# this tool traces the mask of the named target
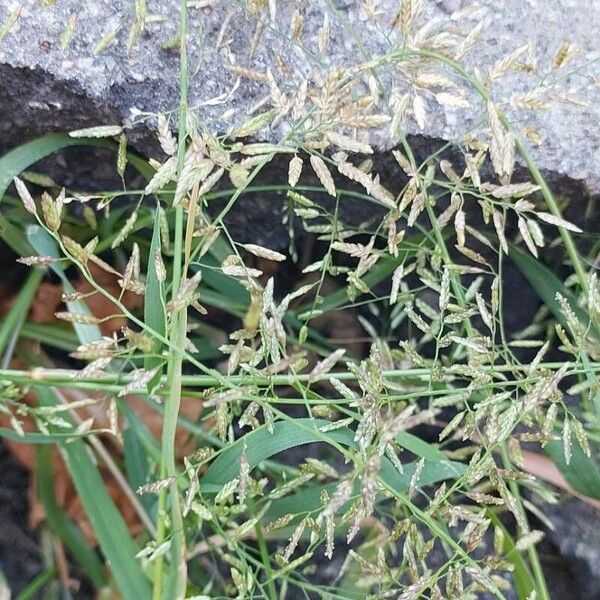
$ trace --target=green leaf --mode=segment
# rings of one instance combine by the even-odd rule
[[[298,492],[273,501],[265,516],[265,521],[273,521],[287,514],[304,515],[319,510],[322,506],[321,499],[323,491],[331,495],[337,486],[337,482],[328,484],[315,485],[305,488]],[[434,462],[426,461],[419,479],[419,487],[431,485],[443,480],[456,478],[463,473],[464,469],[457,473],[463,466],[459,463],[455,463],[448,461],[443,461]],[[404,471],[402,475],[398,474],[389,461],[384,460],[385,468],[381,470],[382,479],[398,493],[402,493],[408,489],[417,461],[404,464]],[[360,492],[360,484],[358,480],[354,482],[353,495],[357,496]],[[389,470],[391,465],[393,471]]]
[[[150,432],[147,427],[136,415],[127,402],[122,399],[118,399],[118,406],[119,410],[124,416],[127,421],[128,427],[134,431],[137,438],[144,448],[147,455],[155,462],[159,465],[161,458],[161,454],[160,447],[156,439]]]
[[[554,462],[565,477],[568,483],[577,491],[591,498],[600,499],[600,471],[596,460],[585,455],[577,443],[572,444],[572,452],[571,459],[568,465],[566,464],[562,442],[557,440],[548,443],[545,447],[545,451]]]
[[[30,244],[28,244],[20,229],[14,225],[0,212],[0,236],[9,247],[19,256],[28,256],[33,254]]]
[[[588,327],[590,319],[585,311],[578,306],[576,298],[557,276],[547,267],[534,257],[519,250],[512,244],[509,249],[509,256],[559,323],[566,327],[566,321],[556,298],[557,292],[564,296],[574,313],[584,327]],[[600,334],[597,324],[593,324],[592,331],[599,340]]]
[[[125,461],[125,466],[130,486],[134,491],[149,481],[150,472],[148,459],[143,446],[134,428],[129,425],[122,431],[123,439],[123,449]],[[148,493],[141,496],[140,501],[148,513],[152,514],[154,503],[153,499]]]
[[[65,147],[77,145],[111,146],[103,140],[79,139],[71,138],[65,133],[50,133],[22,145],[8,152],[0,158],[0,202],[15,177],[41,159]],[[13,224],[0,212],[0,235],[9,246],[20,256],[26,256],[32,254],[30,246],[18,227]]]
[[[516,548],[514,540],[502,522],[494,512],[488,509],[486,513],[495,527],[499,527],[502,531],[504,535],[504,550],[506,558],[513,566],[512,576],[518,595],[519,599],[526,600],[536,588],[536,584],[528,566],[521,554]]]
[[[0,202],[14,178],[40,160],[61,149],[71,146],[94,146],[117,150],[117,146],[113,141],[90,138],[74,138],[65,133],[49,133],[24,144],[8,152],[0,158]],[[0,211],[0,236],[19,256],[27,256],[32,254],[30,245],[23,236],[19,227],[12,224]],[[144,160],[132,153],[128,153],[127,157],[130,164],[147,179],[153,175],[154,169]]]
[[[106,142],[84,138],[76,139],[71,137],[65,133],[50,133],[23,144],[5,154],[0,160],[0,201],[15,177],[35,163],[45,157],[65,147],[77,145],[86,145],[107,146]]]
[[[59,150],[71,146],[90,146],[103,147],[116,150],[117,146],[113,141],[90,138],[73,138],[67,133],[49,133],[23,144],[8,152],[0,158],[0,201],[14,178],[40,160]],[[144,160],[135,154],[128,153],[128,162],[146,178],[151,178],[155,170]]]
[[[15,600],[33,600],[42,597],[46,600],[50,600],[51,596],[47,594],[43,596],[40,595],[44,588],[58,576],[57,568],[53,567],[43,571],[30,582],[18,595]]]
[[[246,289],[235,279],[222,273],[220,269],[220,263],[212,256],[208,256],[203,257],[201,262],[192,263],[202,271],[202,282],[226,297],[227,302],[237,306],[242,310],[247,307],[250,301],[250,296]]]
[[[160,224],[160,218],[158,208],[155,213],[153,232],[148,258],[145,299],[144,300],[144,322],[152,330],[164,337],[166,333],[166,319],[165,296],[163,283],[159,281],[156,269],[155,254],[161,252]],[[144,359],[144,368],[150,370],[159,366],[165,361],[159,356],[162,349],[159,342],[155,340],[157,346],[154,355],[146,355]],[[159,370],[149,386],[150,389],[160,381],[161,373]]]
[[[25,338],[37,341],[48,346],[64,350],[68,352],[74,351],[78,345],[78,341],[74,332],[70,329],[52,324],[24,323],[20,334]]]
[[[38,446],[36,453],[36,487],[38,495],[44,507],[47,522],[50,528],[64,543],[73,557],[93,584],[98,588],[104,587],[107,582],[103,566],[97,555],[88,544],[80,531],[66,515],[62,509],[57,505],[55,495],[55,486],[51,450],[49,446]]]
[[[357,447],[354,437],[355,433],[346,427],[326,432],[319,431],[320,427],[330,425],[329,420],[302,418],[291,421],[280,421],[274,424],[272,434],[263,426],[241,437],[216,458],[202,479],[202,490],[209,492],[215,492],[238,475],[241,455],[245,447],[250,468],[254,468],[263,461],[284,450],[301,445],[318,442],[340,444],[353,448]],[[433,461],[426,461],[421,481],[431,483],[437,481],[459,477],[465,472],[465,466],[461,463],[440,459]],[[401,475],[388,459],[384,456],[380,473],[382,480],[397,491],[407,490],[415,464],[408,464]]]
[[[29,272],[28,276],[17,297],[13,300],[12,305],[0,328],[0,356],[4,351],[9,341],[15,333],[19,335],[22,326],[26,318],[37,289],[44,275],[44,270],[40,269],[34,269]]]
[[[27,228],[27,236],[31,244],[39,256],[50,256],[54,258],[60,258],[60,253],[56,242],[48,232],[38,225],[29,225]],[[72,323],[81,344],[83,344],[101,339],[102,335],[97,325],[93,324]],[[61,265],[59,262],[55,262],[50,267],[62,281],[64,290],[66,294],[74,293],[74,289],[67,278]],[[68,302],[67,307],[70,313],[79,314],[92,315],[87,305],[84,301]]]
[[[123,600],[137,600],[151,597],[150,586],[135,556],[139,549],[131,537],[122,516],[109,495],[97,467],[91,458],[88,448],[82,440],[75,440],[60,446],[73,482],[91,525],[97,537],[101,550],[111,569]],[[36,392],[41,405],[55,405],[59,402],[50,388],[36,387]]]
[[[135,557],[139,549],[130,536],[123,518],[106,491],[100,474],[91,461],[87,449],[82,442],[65,444],[67,464],[74,483],[87,515],[99,541],[103,553],[112,571],[123,598],[127,600],[133,600],[150,597],[150,585]]]
[[[447,460],[446,456],[435,446],[408,432],[401,432],[396,436],[395,441],[404,448],[417,456],[433,462],[438,461],[443,461]]]

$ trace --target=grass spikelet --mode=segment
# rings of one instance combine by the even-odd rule
[[[23,204],[27,211],[34,215],[37,214],[37,209],[34,201],[27,187],[23,181],[17,177],[14,177],[14,183],[18,194],[23,203]]]
[[[254,244],[242,244],[241,246],[246,250],[252,254],[261,258],[278,262],[286,261],[285,255],[270,249]]]
[[[336,189],[335,184],[330,172],[323,159],[316,155],[311,155],[310,162],[313,169],[319,180],[329,195],[336,197]]]
[[[69,136],[76,138],[90,137],[95,138],[113,137],[121,134],[123,130],[123,127],[118,125],[105,125],[103,126],[98,126],[80,129],[69,132]]]
[[[302,172],[303,164],[303,160],[298,156],[294,156],[290,161],[288,169],[288,183],[291,187],[295,187],[299,180],[300,176]]]
[[[138,216],[138,211],[134,210],[127,220],[117,236],[114,240],[111,246],[113,249],[121,245],[127,238],[133,229],[136,223]]]
[[[122,397],[136,391],[143,390],[148,383],[152,380],[158,369],[153,369],[149,370],[145,369],[138,369],[133,372],[131,382],[126,385],[119,391],[118,396]]]

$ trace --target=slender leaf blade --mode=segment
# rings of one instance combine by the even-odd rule
[[[150,597],[150,585],[135,557],[139,549],[131,537],[124,520],[107,491],[97,467],[92,460],[87,447],[82,440],[75,440],[60,445],[73,482],[91,525],[97,537],[101,550],[111,569],[123,600],[137,600]],[[42,405],[53,405],[59,402],[50,388],[36,387],[36,393]]]
[[[144,316],[145,324],[152,330],[164,337],[166,334],[166,319],[165,296],[163,283],[159,279],[156,268],[155,255],[161,252],[160,223],[160,216],[158,208],[155,213],[153,232],[149,253],[148,260],[146,284],[146,291],[144,301]],[[160,356],[161,347],[159,341],[155,340],[156,347],[155,354],[145,356],[144,361],[144,368],[150,370],[160,366],[163,360]],[[153,384],[160,380],[161,373],[157,372]]]
[[[44,507],[47,522],[51,530],[62,540],[82,569],[96,587],[101,588],[105,586],[107,582],[103,566],[97,555],[87,543],[81,532],[65,514],[56,503],[51,453],[49,446],[38,446],[36,454],[36,468],[35,472],[38,495]]]
[[[244,435],[217,457],[202,479],[202,487],[208,491],[218,490],[222,485],[235,478],[239,471],[240,457],[245,448],[246,456],[251,469],[263,461],[284,450],[301,445],[318,442],[336,443],[353,448],[357,447],[354,438],[355,433],[346,427],[326,432],[319,431],[319,427],[329,425],[329,421],[318,419],[303,418],[290,421],[280,421],[274,424],[272,435],[264,426]],[[413,470],[408,464],[401,476],[388,459],[382,459],[381,476],[386,483],[398,491],[404,491],[408,486]],[[431,470],[431,475],[436,481],[458,477],[464,473],[466,467],[461,463],[451,461],[445,460],[425,461]]]
[[[31,225],[27,227],[27,235],[28,239],[35,250],[40,256],[50,256],[54,258],[60,258],[60,253],[56,242],[47,231],[37,225]],[[102,335],[97,325],[91,324],[73,323],[74,328],[81,344],[83,344],[101,339]],[[66,276],[60,263],[56,262],[51,265],[52,270],[57,274],[62,281],[65,292],[67,294],[73,293],[74,289]],[[75,314],[92,315],[86,303],[81,301],[67,303],[68,310]]]

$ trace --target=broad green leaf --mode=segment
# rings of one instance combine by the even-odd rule
[[[247,459],[252,469],[263,461],[280,452],[293,447],[315,442],[336,443],[355,448],[354,432],[347,428],[342,428],[326,432],[319,431],[319,427],[330,425],[329,421],[318,419],[303,418],[290,421],[275,422],[272,435],[264,425],[240,438],[216,458],[202,479],[202,489],[208,491],[218,491],[222,485],[235,478],[238,474],[241,455],[245,446]],[[464,473],[466,467],[461,463],[445,460],[426,461],[424,469],[432,479],[428,483],[458,477]],[[384,482],[398,491],[404,491],[408,487],[414,466],[407,465],[401,476],[389,460],[384,457],[380,474]]]

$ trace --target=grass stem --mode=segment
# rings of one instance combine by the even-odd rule
[[[163,477],[176,477],[175,440],[180,405],[181,401],[183,349],[186,341],[187,319],[187,311],[181,311],[172,319],[169,339],[171,343],[167,365],[167,377],[166,386],[168,394],[163,424],[161,454],[161,473]],[[169,487],[171,532],[171,542],[168,587],[163,589],[164,560],[162,556],[158,558],[155,566],[153,600],[169,599],[178,600],[185,597],[187,582],[187,562],[185,536],[180,498],[176,478]],[[187,139],[188,83],[187,48],[187,0],[180,0],[180,100],[178,142],[178,173],[181,174],[185,163]],[[184,219],[183,205],[180,201],[175,208],[175,233],[171,295],[176,296],[186,275],[182,262],[183,254]],[[162,490],[159,497],[157,540],[158,546],[163,541],[166,529],[167,501],[167,490]]]

